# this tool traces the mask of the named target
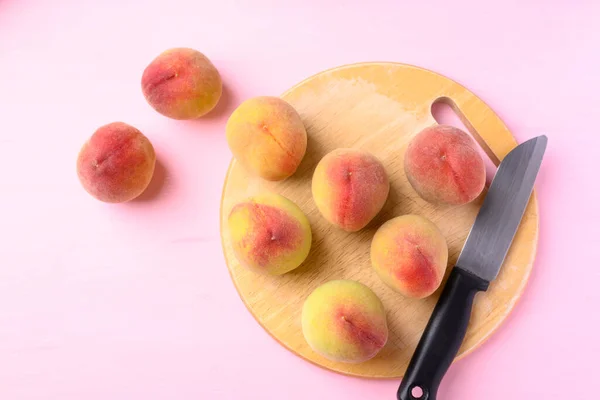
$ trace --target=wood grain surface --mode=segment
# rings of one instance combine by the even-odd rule
[[[394,63],[364,63],[344,66],[317,74],[300,83],[281,96],[299,111],[308,133],[307,153],[296,174],[283,182],[268,182],[248,174],[233,160],[224,184],[221,208],[221,230],[223,249],[232,279],[243,301],[260,325],[282,345],[307,360],[331,370],[350,375],[372,378],[398,378],[403,375],[441,290],[423,300],[408,299],[393,291],[382,283],[370,266],[369,252],[372,235],[382,223],[395,216],[411,213],[423,215],[437,224],[448,240],[450,268],[456,260],[485,194],[473,203],[456,207],[434,206],[420,199],[410,186],[403,171],[404,150],[410,139],[423,128],[437,123],[431,113],[432,104],[441,101],[450,104],[493,162],[497,164],[517,143],[503,122],[485,103],[461,85],[439,74],[409,65]],[[306,297],[319,285],[333,279],[353,279],[368,285],[381,299],[386,309],[390,331],[388,343],[376,357],[362,364],[347,364],[330,361],[312,351],[303,338],[301,327],[301,308]],[[298,204],[308,217],[313,231],[313,243],[310,255],[301,267],[283,276],[273,277],[258,275],[241,267],[234,256],[228,239],[227,216],[233,205],[247,197],[263,191],[272,191],[282,194]],[[356,147],[372,152],[382,161],[390,177],[391,189],[386,205],[369,226],[357,233],[347,233],[333,227],[318,213],[311,194],[311,177],[317,163],[325,154],[339,147]],[[498,277],[486,293],[478,294],[466,337],[457,358],[464,356],[484,342],[505,319],[522,293],[530,273],[536,250],[538,231],[537,201],[534,192],[517,234]]]

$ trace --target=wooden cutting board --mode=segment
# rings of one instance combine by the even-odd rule
[[[403,170],[404,151],[410,139],[423,128],[437,123],[431,113],[432,104],[442,101],[451,105],[496,166],[517,143],[503,122],[485,103],[461,85],[439,74],[413,66],[395,63],[362,63],[327,70],[309,78],[295,86],[281,96],[299,111],[308,133],[308,147],[306,155],[295,175],[282,182],[268,182],[250,175],[233,159],[225,181],[221,206],[221,232],[224,253],[232,279],[244,303],[260,325],[281,344],[304,359],[331,370],[350,375],[372,378],[401,378],[404,372],[441,291],[423,300],[408,299],[393,291],[382,283],[370,266],[369,249],[374,232],[385,220],[407,213],[421,214],[436,223],[446,237],[449,248],[449,266],[454,265],[481,204],[481,198],[471,204],[456,207],[434,206],[420,199],[410,186]],[[376,357],[362,364],[347,364],[330,361],[312,351],[303,338],[301,327],[301,307],[306,298],[318,285],[333,279],[353,279],[366,284],[381,298],[386,310],[390,332],[388,343]],[[277,277],[260,276],[241,267],[232,253],[226,220],[233,205],[247,197],[266,190],[275,191],[294,201],[307,215],[313,231],[313,242],[310,255],[301,267],[285,275]],[[372,152],[382,161],[390,177],[391,187],[389,198],[382,211],[369,226],[357,233],[347,233],[333,227],[322,218],[311,196],[311,178],[317,163],[325,154],[339,147],[356,147]],[[477,295],[472,316],[465,340],[456,358],[462,357],[483,343],[503,322],[521,295],[530,273],[535,254],[538,234],[537,200],[534,192],[514,241],[499,275],[487,292]]]

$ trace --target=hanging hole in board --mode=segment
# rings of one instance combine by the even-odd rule
[[[459,111],[451,98],[442,97],[434,101],[431,106],[431,113],[436,122],[441,125],[449,125],[459,129],[471,135],[476,142],[478,141],[473,132],[464,124]],[[489,185],[497,169],[496,165],[494,163],[486,153],[486,152],[479,144],[477,147],[479,152],[483,158],[486,170],[486,184]]]

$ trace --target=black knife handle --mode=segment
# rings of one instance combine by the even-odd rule
[[[455,357],[461,345],[465,335],[470,317],[474,297],[477,292],[487,290],[489,283],[459,268],[454,267],[452,271],[422,336],[413,355],[397,393],[397,400],[435,400],[438,388],[444,375]],[[422,393],[420,397],[413,396],[412,392],[415,387],[421,387]]]

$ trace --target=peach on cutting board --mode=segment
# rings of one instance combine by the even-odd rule
[[[173,48],[165,51],[157,56],[144,70],[141,82],[143,94],[149,104],[159,113],[173,119],[184,120],[198,118],[206,114],[216,106],[222,94],[222,79],[217,69],[207,57],[198,51],[190,48]]]
[[[277,97],[259,96],[245,101],[232,113],[226,124],[226,136],[228,144],[236,160],[249,172],[266,180],[275,181],[286,179],[296,171],[305,154],[307,146],[307,133],[298,113],[289,103]]]
[[[274,275],[280,275],[290,271],[301,265],[309,254],[312,242],[312,234],[309,222],[305,215],[295,203],[280,195],[272,193],[263,193],[249,198],[235,205],[229,214],[228,223],[232,248],[240,264],[256,272]]]
[[[388,176],[381,162],[374,155],[362,150],[346,148],[341,148],[328,153],[318,164],[312,177],[312,194],[317,207],[326,220],[345,231],[352,232],[362,229],[377,215],[384,205],[388,196],[390,188]]]
[[[440,286],[447,266],[448,256],[448,249],[446,239],[435,224],[422,216],[414,215],[404,215],[385,222],[376,232],[372,240],[370,255],[372,266],[380,277],[388,286],[407,297],[422,298],[429,296]]]
[[[122,122],[115,122],[99,127],[82,147],[77,158],[77,175],[84,189],[95,198],[104,202],[117,203],[129,201],[140,195],[147,187],[150,182],[154,172],[156,158],[154,149],[147,137],[134,127]]]
[[[477,149],[477,144],[468,134],[457,128],[446,125],[437,125],[426,128],[417,134],[411,141],[406,150],[404,166],[407,177],[414,190],[426,201],[436,204],[461,205],[471,202],[479,196],[484,189],[486,178],[486,173],[483,159]]]
[[[382,302],[372,290],[363,284],[350,280],[334,280],[323,284],[315,289],[305,300],[302,310],[302,331],[307,342],[314,351],[331,360],[349,363],[358,363],[366,361],[374,357],[386,344],[388,337],[388,329],[385,311]]]

